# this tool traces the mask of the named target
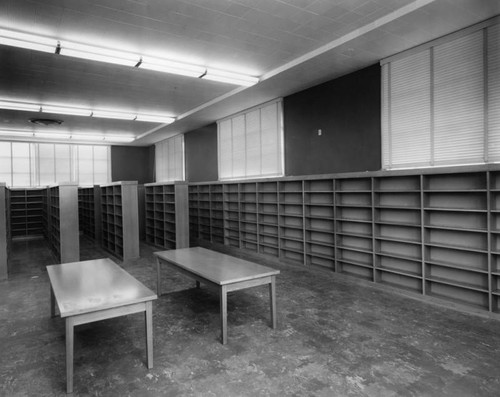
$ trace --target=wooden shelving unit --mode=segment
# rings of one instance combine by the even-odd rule
[[[140,257],[139,244],[138,198],[137,181],[121,181],[101,186],[102,242],[102,247],[117,257],[124,260],[136,259]]]
[[[100,186],[97,185],[92,187],[79,187],[78,190],[79,226],[82,233],[96,241],[101,241],[101,206],[100,201],[101,199]]]
[[[155,246],[167,249],[185,248],[189,246],[189,235],[188,222],[189,218],[188,201],[188,187],[186,183],[182,182],[177,182],[173,183],[155,183],[145,184],[145,198],[146,242]]]
[[[43,237],[43,197],[45,193],[45,188],[10,188],[10,229],[12,238],[20,238]]]
[[[46,220],[42,221],[47,228],[45,234],[48,240],[49,244],[60,263],[65,263],[79,261],[80,256],[79,241],[78,197],[78,185],[70,183],[47,187],[46,194],[47,215]]]
[[[222,243],[230,249],[242,249],[282,261],[312,266],[318,266],[436,301],[477,312],[500,315],[500,167],[491,165],[387,172],[373,172],[251,180],[237,182],[193,184],[189,185],[190,231],[192,238],[211,243]],[[222,211],[222,231],[220,225],[221,207]]]

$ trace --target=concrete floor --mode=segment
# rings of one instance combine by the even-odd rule
[[[228,345],[219,344],[218,297],[206,289],[194,289],[194,282],[174,274],[164,280],[164,288],[170,292],[154,302],[154,370],[146,369],[145,341],[143,315],[132,315],[77,327],[75,334],[74,394],[96,396],[430,396],[500,396],[500,322],[425,303],[358,283],[334,274],[282,266],[277,284],[278,330],[269,328],[268,289],[262,287],[231,293],[228,302]],[[11,274],[9,281],[0,283],[0,396],[65,396],[65,362],[64,321],[59,318],[50,318],[48,278],[44,267],[55,262],[43,241],[15,242],[10,258]],[[151,247],[141,244],[141,260],[121,263],[125,269],[154,291],[156,282]],[[85,240],[82,244],[81,260],[107,256],[97,247]]]

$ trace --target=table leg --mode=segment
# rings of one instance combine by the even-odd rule
[[[220,305],[221,327],[221,334],[222,344],[226,344],[227,342],[227,289],[224,285],[220,289]]]
[[[161,290],[160,283],[161,285],[160,267],[160,262],[159,258],[156,258],[157,266],[157,296],[160,297],[161,295]]]
[[[50,286],[50,297],[51,313],[51,317],[55,317],[55,298],[52,286]]]
[[[72,317],[67,317],[66,320],[66,367],[67,389],[67,393],[73,393],[73,370],[74,348],[74,323]]]
[[[276,306],[275,285],[275,276],[272,276],[271,281],[269,285],[270,303],[271,317],[271,321],[272,327],[274,330],[277,326]]]
[[[147,365],[148,369],[153,369],[153,330],[152,307],[152,301],[148,301],[146,304],[145,316],[146,328],[146,334],[147,356]]]
[[[196,288],[198,288],[199,290],[200,286],[200,282],[198,281],[196,281]]]

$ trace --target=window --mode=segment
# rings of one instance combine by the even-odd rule
[[[110,159],[108,146],[74,145],[15,142],[0,142],[0,182],[6,182],[7,186],[18,187],[42,186],[65,182],[71,182],[86,185],[100,184],[109,182]]]
[[[494,19],[382,61],[382,149],[383,165],[385,169],[412,167],[486,163],[500,160],[500,115],[499,53],[500,33],[498,20]]]
[[[219,121],[218,126],[218,152],[219,176],[220,180],[278,176],[283,176],[283,143],[282,100],[277,100]]]
[[[184,162],[184,136],[181,134],[163,141],[155,144],[156,182],[182,181],[185,179]]]

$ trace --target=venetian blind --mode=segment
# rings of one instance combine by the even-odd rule
[[[481,24],[393,58],[382,62],[382,147],[383,165],[385,169],[442,165],[454,165],[500,161],[500,140],[499,115],[500,111],[499,86],[499,39],[498,18]]]
[[[184,136],[181,134],[155,144],[156,182],[184,181]]]
[[[277,176],[283,175],[283,143],[282,120],[282,104],[281,100],[271,102],[237,115],[231,117],[218,122],[218,142],[219,176],[220,180],[229,179],[236,179]]]

